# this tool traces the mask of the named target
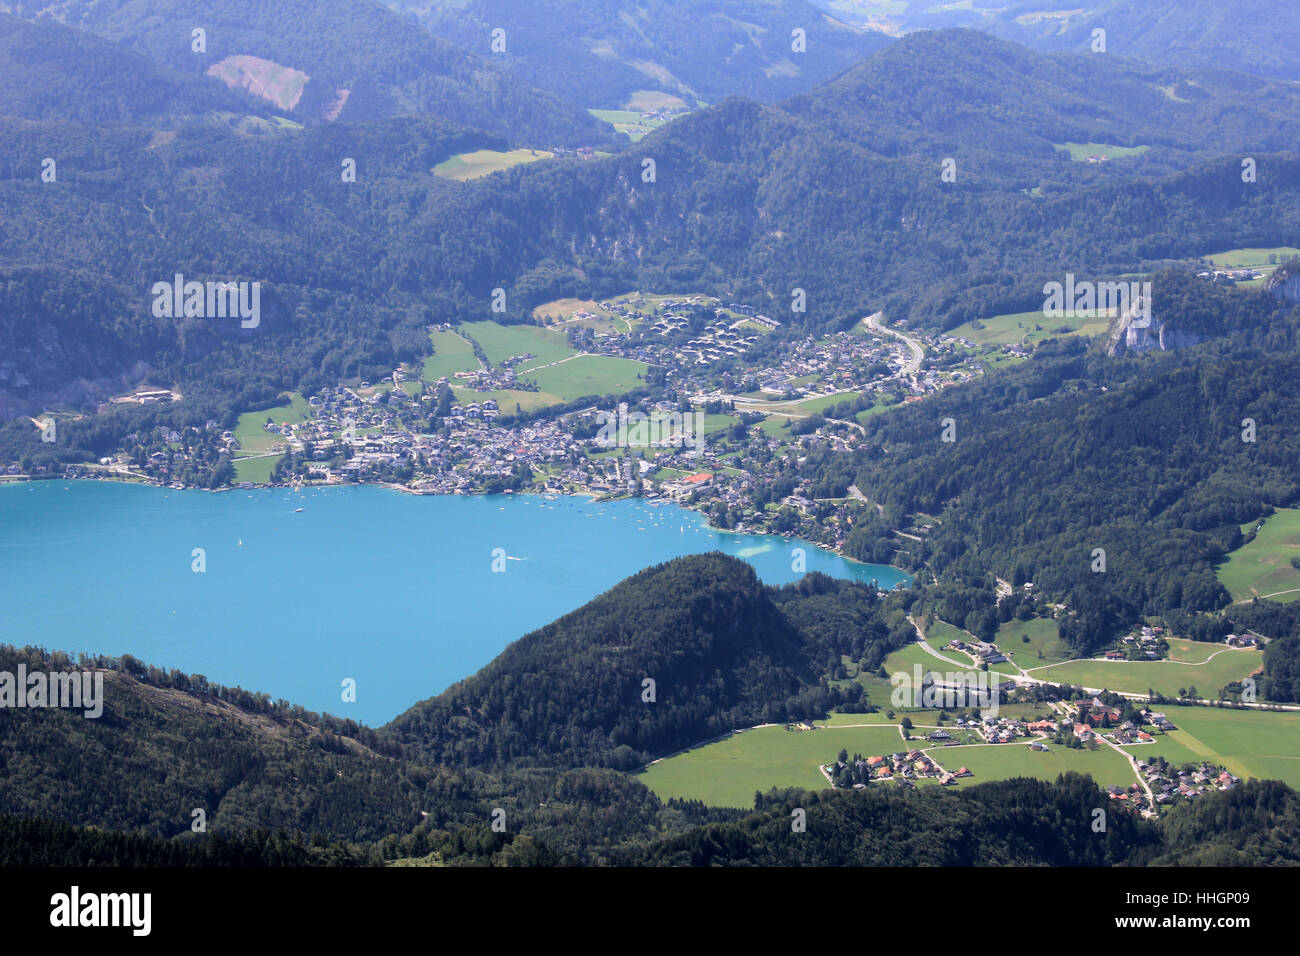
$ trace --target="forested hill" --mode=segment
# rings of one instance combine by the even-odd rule
[[[749,564],[714,553],[677,559],[642,571],[575,611],[513,643],[482,671],[396,718],[388,728],[403,745],[432,762],[456,765],[499,764],[522,758],[557,765],[609,765],[629,770],[671,750],[735,728],[790,718],[788,702],[801,712],[812,707],[793,703],[801,692],[815,685],[818,677],[806,658],[800,633],[780,614]]]
[[[393,753],[384,734],[302,711],[290,704],[125,658],[84,660],[80,667],[107,667],[103,715],[94,721],[62,708],[13,709],[0,724],[0,861],[7,865],[378,865],[398,859],[424,864],[478,865],[633,864],[682,865],[1007,865],[1276,864],[1300,861],[1295,835],[1300,796],[1281,783],[1255,781],[1175,807],[1156,824],[1112,814],[1104,836],[1092,830],[1093,810],[1108,805],[1110,796],[1089,779],[1071,775],[1055,783],[1024,779],[985,783],[953,792],[934,787],[914,792],[874,785],[866,791],[773,791],[756,801],[755,814],[679,802],[663,803],[637,779],[609,769],[509,767],[496,774],[431,765]],[[780,591],[777,605],[818,632],[805,644],[849,649],[851,612],[832,607],[841,589],[812,578]],[[527,687],[553,703],[544,718],[557,738],[586,688]],[[58,653],[0,647],[0,668],[67,669],[73,663]],[[850,592],[846,606],[875,603],[868,589],[840,584]],[[658,591],[658,604],[669,617],[684,595]],[[795,834],[790,825],[794,808],[807,812],[807,832]],[[194,829],[195,809],[206,809],[205,828]],[[750,583],[736,580],[735,596],[752,592]],[[506,829],[498,833],[490,824],[502,813]],[[620,652],[607,644],[588,658]],[[721,608],[742,611],[733,598]]]
[[[839,136],[886,156],[920,154],[935,163],[948,155],[957,159],[959,171],[973,162],[985,177],[1032,169],[1055,156],[1060,144],[1070,142],[1152,147],[1157,155],[1133,159],[1132,166],[1187,163],[1189,155],[1225,153],[1247,148],[1269,151],[1292,149],[1300,138],[1300,89],[1238,73],[1148,66],[1135,61],[1080,54],[1045,55],[968,29],[917,32],[856,65],[832,81],[782,104],[788,111],[826,125]]]
[[[504,777],[405,761],[374,731],[253,692],[213,685],[200,676],[161,670],[127,656],[80,661],[77,666],[105,670],[102,716],[87,720],[78,709],[40,708],[6,709],[0,729],[0,859],[8,865],[296,865],[383,860],[432,852],[469,858],[486,854],[518,860],[523,846],[535,838],[550,848],[544,861],[597,862],[614,848],[664,832],[680,832],[695,822],[733,817],[736,812],[665,806],[639,782],[617,772],[594,769],[515,771]],[[75,666],[64,654],[0,645],[0,671],[62,671]],[[505,811],[509,834],[490,831],[493,810]],[[24,822],[40,820],[92,827],[105,832],[72,832],[66,827]],[[366,854],[319,845],[324,840],[370,847]],[[520,833],[532,835],[510,849]]]
[[[1091,827],[1100,802],[1092,779],[1069,773],[1053,783],[1021,778],[952,791],[933,786],[914,793],[874,786],[863,792],[828,791],[769,796],[761,810],[741,820],[705,825],[619,857],[619,863],[640,865],[705,866],[1211,866],[1287,865],[1300,861],[1300,794],[1276,781],[1253,781],[1174,808],[1158,822],[1141,821],[1128,814],[1109,814],[1106,830],[1100,834]],[[793,833],[790,816],[797,808],[806,812],[806,831]]]
[[[1097,648],[1144,615],[1163,614],[1180,634],[1217,623],[1214,618],[1190,619],[1188,613],[1223,608],[1230,597],[1213,573],[1214,563],[1242,542],[1239,526],[1277,507],[1300,504],[1300,407],[1293,401],[1298,319],[1295,307],[1265,292],[1228,294],[1199,279],[1177,274],[1161,277],[1154,286],[1153,320],[1219,334],[1197,346],[1117,360],[1077,342],[1045,346],[1030,362],[867,423],[866,450],[857,457],[856,485],[883,506],[895,528],[917,513],[939,516],[940,522],[912,554],[941,572],[991,571],[1018,585],[1027,581],[1070,605],[1061,622],[1061,635],[1081,650]],[[953,422],[955,441],[941,440],[947,420]],[[1244,439],[1246,418],[1255,422],[1254,440]],[[1104,573],[1095,568],[1096,549],[1104,551]]]
[[[224,86],[216,79],[199,77],[161,66],[142,54],[132,52],[90,34],[47,21],[32,23],[0,12],[0,115],[34,121],[53,121],[72,123],[124,123],[170,127],[217,110],[264,116],[270,115],[270,104]]]
[[[506,54],[496,58],[510,71],[530,83],[590,107],[620,108],[638,91],[657,91],[679,97],[689,104],[714,103],[734,94],[769,101],[809,89],[892,41],[880,32],[849,27],[805,0],[730,0],[723,4],[693,0],[474,0],[454,4],[433,0],[386,0],[394,9],[414,11],[431,31],[470,51],[487,51],[492,29],[506,31]],[[804,30],[806,52],[793,51],[795,29]]]
[[[1099,0],[1070,4],[1057,16],[1033,16],[1044,12],[1044,5],[1036,0],[1018,0],[997,16],[981,19],[980,25],[1005,38],[1043,50],[1089,51],[1095,29],[1105,29],[1108,53],[1181,66],[1246,71],[1277,80],[1300,81],[1300,25],[1291,6],[1274,0]]]
[[[306,121],[325,119],[355,121],[411,114],[426,115],[484,130],[519,144],[539,147],[595,145],[615,142],[614,128],[592,117],[584,108],[532,87],[487,61],[429,33],[414,21],[370,0],[277,0],[272,5],[254,0],[166,0],[146,4],[122,0],[61,0],[41,7],[41,15],[53,17],[180,71],[201,75],[213,69],[266,92],[286,115]],[[193,30],[204,30],[204,51],[194,50]],[[232,56],[267,62],[227,61]]]

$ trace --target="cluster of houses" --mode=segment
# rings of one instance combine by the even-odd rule
[[[1198,277],[1216,284],[1225,285],[1233,285],[1237,282],[1249,281],[1265,277],[1264,273],[1258,270],[1250,268],[1231,270],[1214,270],[1197,273]]]
[[[1056,724],[1049,721],[1027,722],[1019,718],[993,715],[983,716],[958,717],[955,721],[956,727],[977,733],[987,743],[1011,743],[1039,732],[1055,731]],[[947,740],[951,736],[941,730],[927,736],[927,740]]]
[[[1150,799],[1143,787],[1136,783],[1126,787],[1112,785],[1105,788],[1110,800],[1115,801],[1114,805],[1121,809],[1149,817],[1154,814]]]
[[[1168,648],[1164,641],[1164,628],[1160,627],[1142,626],[1138,632],[1127,634],[1122,638],[1123,649],[1113,649],[1106,652],[1105,657],[1110,660],[1131,660],[1139,657],[1143,659],[1154,660],[1162,658]]]
[[[1169,803],[1179,798],[1193,799],[1208,791],[1231,789],[1240,782],[1239,778],[1223,768],[1206,763],[1196,766],[1173,767],[1165,761],[1158,758],[1150,762],[1143,760],[1137,760],[1138,770],[1150,788],[1157,804]]]
[[[852,785],[859,789],[865,786],[865,780],[888,782],[894,780],[910,782],[920,778],[936,778],[941,785],[955,785],[959,778],[974,776],[965,766],[954,772],[945,769],[920,750],[913,749],[903,753],[868,757],[854,763],[852,778],[858,781]],[[826,769],[832,776],[836,767],[846,769],[846,763],[840,761]]]
[[[1072,724],[1067,725],[1071,734],[1084,743],[1093,740],[1099,735],[1121,745],[1153,743],[1155,739],[1153,735],[1142,728],[1149,725],[1166,732],[1177,728],[1164,713],[1155,712],[1145,709],[1140,712],[1141,721],[1129,720],[1121,721],[1122,715],[1118,709],[1095,698],[1079,702]]]

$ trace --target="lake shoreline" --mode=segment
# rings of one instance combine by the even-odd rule
[[[179,488],[148,480],[125,478],[114,475],[89,475],[74,477],[52,475],[48,476],[0,476],[0,485],[30,483],[48,481],[98,481],[158,488],[168,490],[201,491],[216,494],[239,491],[317,488],[378,487],[420,497],[489,497],[489,492],[474,492],[469,494],[427,491],[392,482],[303,482],[298,485],[257,483],[248,488],[229,486],[211,489],[187,485]],[[611,496],[589,491],[508,491],[494,493],[498,495],[567,498],[585,498],[594,503],[634,500],[641,500],[656,508],[658,499],[651,499],[629,495]],[[674,506],[704,516],[706,529],[719,533],[738,536],[763,535],[797,540],[798,536],[788,532],[770,531],[738,531],[717,527],[703,510],[680,502],[667,502]],[[852,557],[833,544],[817,542],[808,542],[852,564],[867,566],[881,566]],[[915,573],[893,564],[884,566],[892,568],[915,580]]]

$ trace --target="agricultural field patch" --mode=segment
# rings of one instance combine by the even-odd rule
[[[424,360],[422,376],[425,381],[434,382],[443,377],[453,380],[457,371],[473,371],[480,367],[471,344],[455,332],[436,330],[429,334],[435,353]]]
[[[302,396],[295,393],[287,404],[240,415],[234,434],[240,445],[235,459],[264,454],[284,444],[286,440],[281,433],[265,431],[264,426],[268,418],[279,424],[298,424],[308,419],[312,413],[310,407]],[[256,480],[249,478],[242,478],[239,480]]]
[[[1029,345],[1050,337],[1073,335],[1091,336],[1105,333],[1109,327],[1110,315],[1098,311],[1086,312],[1075,316],[1045,317],[1041,310],[997,316],[965,323],[944,333],[951,337],[968,339],[977,345],[992,346]]]
[[[841,725],[808,731],[788,731],[782,726],[757,727],[657,762],[640,773],[639,778],[661,798],[699,799],[710,805],[747,808],[753,806],[755,792],[784,787],[825,788],[830,786],[818,766],[834,761],[840,749],[868,756],[899,752],[906,746],[897,727],[849,727]]]
[[[1067,143],[1055,144],[1058,149],[1064,149],[1068,151],[1072,160],[1077,161],[1085,161],[1110,160],[1140,155],[1148,151],[1151,147],[1144,145],[1133,147],[1126,147],[1100,143]]]
[[[1161,754],[1174,761],[1169,743],[1177,745],[1192,753],[1194,759],[1220,764],[1239,776],[1281,780],[1293,787],[1300,787],[1300,713],[1201,707],[1172,706],[1162,708],[1177,729],[1165,735],[1157,735],[1155,744],[1129,748],[1134,755]]]
[[[642,362],[606,355],[576,355],[535,371],[520,374],[535,383],[542,391],[566,401],[589,395],[617,395],[633,390],[641,384],[648,366]]]
[[[513,357],[529,354],[535,357],[519,364],[516,370],[520,372],[578,354],[568,344],[564,334],[554,329],[545,329],[531,325],[505,325],[492,321],[465,322],[458,328],[461,333],[479,344],[490,363],[495,366]]]
[[[553,157],[549,150],[518,149],[503,151],[485,149],[463,153],[451,157],[433,168],[434,174],[448,179],[463,182],[484,176],[520,165]]]
[[[1171,661],[1114,661],[1080,660],[1038,668],[1029,668],[1030,676],[1055,683],[1067,683],[1097,689],[1144,695],[1151,689],[1164,696],[1177,697],[1180,691],[1195,688],[1199,695],[1214,698],[1224,686],[1252,675],[1262,668],[1262,652],[1254,649],[1235,649],[1223,647],[1204,663],[1194,664]]]
[[[1246,601],[1258,596],[1281,602],[1289,602],[1300,598],[1300,571],[1291,566],[1291,557],[1300,558],[1300,509],[1280,509],[1265,520],[1254,539],[1232,553],[1217,569],[1217,576],[1236,601]],[[1258,522],[1243,527],[1243,533],[1256,527]]]

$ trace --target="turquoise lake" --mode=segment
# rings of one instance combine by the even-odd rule
[[[716,549],[747,560],[769,585],[795,581],[793,549],[805,548],[807,569],[892,587],[911,579],[897,568],[859,564],[795,539],[711,531],[702,514],[636,499],[595,505],[588,499],[529,496],[416,496],[374,486],[260,490],[211,493],[92,481],[49,481],[0,485],[1,642],[115,656],[128,653],[157,667],[173,668],[377,726],[483,667],[511,641],[561,616],[650,564]],[[356,680],[356,702],[342,701],[343,679]],[[195,548],[204,549],[205,572],[192,571]],[[495,549],[506,555],[503,573],[493,571]]]

